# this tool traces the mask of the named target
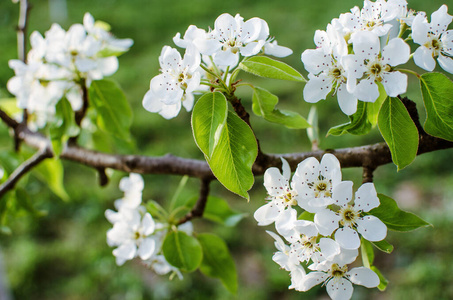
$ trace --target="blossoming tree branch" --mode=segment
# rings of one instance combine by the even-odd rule
[[[9,63],[16,75],[8,81],[7,88],[15,98],[0,102],[0,117],[10,129],[18,152],[24,143],[37,151],[25,161],[2,166],[0,214],[7,214],[7,201],[20,201],[23,194],[15,191],[16,183],[36,166],[45,164],[61,182],[62,170],[61,160],[70,160],[97,169],[101,185],[108,183],[107,168],[130,173],[119,182],[119,189],[125,194],[104,214],[113,227],[107,232],[107,244],[112,247],[118,266],[136,258],[155,273],[181,277],[198,269],[207,276],[218,278],[230,292],[235,293],[238,285],[234,262],[223,239],[211,233],[197,233],[190,220],[203,217],[236,224],[243,217],[230,209],[227,201],[210,195],[210,181],[217,180],[228,190],[250,201],[264,201],[254,215],[259,226],[275,225],[275,231],[267,231],[277,247],[272,260],[288,272],[288,288],[303,292],[319,284],[324,285],[331,299],[349,299],[353,293],[353,284],[384,290],[388,282],[374,263],[374,251],[392,252],[393,246],[386,241],[387,231],[410,231],[430,224],[413,214],[400,210],[395,200],[376,191],[373,181],[373,171],[383,164],[394,163],[398,170],[405,168],[420,154],[453,147],[453,82],[443,73],[432,72],[438,64],[446,73],[453,73],[453,30],[447,30],[453,18],[445,4],[428,17],[426,12],[409,10],[406,0],[365,0],[362,8],[356,7],[332,20],[327,27],[314,33],[314,49],[306,49],[300,58],[308,74],[307,79],[294,68],[278,60],[292,54],[292,50],[276,43],[265,20],[256,17],[246,20],[239,15],[221,14],[209,30],[190,25],[184,34],[178,33],[172,39],[177,48],[164,46],[159,57],[160,73],[151,79],[149,89],[143,98],[143,108],[168,120],[175,118],[181,113],[190,113],[194,141],[205,157],[205,161],[172,156],[150,157],[137,154],[124,155],[104,153],[88,146],[100,132],[126,141],[130,139],[131,109],[118,83],[106,78],[116,72],[119,66],[117,57],[127,52],[134,41],[113,37],[108,24],[96,20],[87,12],[81,24],[74,24],[67,30],[54,23],[44,35],[35,31],[30,36],[31,49],[25,57],[27,1],[21,0],[18,31],[19,59],[11,59]],[[337,97],[339,112],[346,114],[351,121],[331,128],[327,135],[364,135],[377,126],[384,141],[377,144],[325,151],[316,148],[319,138],[316,110],[301,113],[279,109],[278,96],[263,88],[242,80],[240,75],[245,72],[272,80],[286,80],[305,85],[301,99],[311,103]],[[306,129],[313,146],[312,152],[270,154],[262,149],[250,121],[250,113],[291,129]],[[141,174],[181,175],[182,179],[174,198],[164,207],[154,201],[143,201],[142,194],[145,184]],[[414,101],[405,97],[409,76],[414,76],[420,83],[426,118],[422,124]],[[177,200],[188,177],[200,178],[200,193],[197,199]],[[354,189],[352,182],[342,178],[342,167],[363,167],[363,185]],[[248,193],[258,175],[264,175],[264,186],[268,194],[267,199],[251,199]],[[236,93],[238,89],[250,90],[252,97],[252,106],[243,103]],[[405,67],[412,60],[417,67],[414,71]],[[50,186],[64,198],[64,189]]]

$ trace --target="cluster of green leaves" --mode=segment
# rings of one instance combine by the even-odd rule
[[[258,153],[258,148],[255,135],[249,125],[230,109],[227,98],[223,93],[213,91],[200,97],[193,109],[192,116],[192,128],[195,142],[203,153],[212,171],[218,180],[229,190],[249,200],[248,190],[253,186],[254,178],[252,171],[252,167]],[[280,124],[292,129],[303,129],[311,126],[306,119],[296,112],[277,109],[278,97],[263,88],[252,86],[254,91],[252,109],[255,114],[272,123]],[[301,82],[305,82],[304,77],[294,69],[286,64],[264,56],[256,56],[242,60],[239,66],[240,69],[255,75],[268,78]]]
[[[197,200],[196,197],[181,196],[182,190],[187,181],[187,177],[183,177],[174,197],[170,202],[167,208],[164,208],[155,201],[149,201],[147,205],[148,211],[157,219],[169,225],[169,229],[163,241],[162,250],[163,254],[168,262],[181,271],[189,273],[199,270],[207,276],[219,279],[226,288],[233,294],[237,292],[238,285],[236,267],[227,245],[223,239],[216,235],[209,233],[196,233],[189,235],[185,232],[178,229],[176,225],[179,219],[192,210]],[[226,201],[220,198],[209,196],[207,200],[205,209],[203,214],[203,218],[224,226],[233,227],[246,215],[239,213],[231,209]]]
[[[403,102],[398,98],[388,97],[385,92],[382,85],[380,85],[380,97],[373,103],[368,103],[359,101],[358,105],[357,112],[350,116],[350,122],[331,128],[327,134],[338,136],[348,133],[356,135],[360,135],[367,134],[371,129],[377,125],[383,138],[389,147],[393,161],[399,171],[412,163],[417,154],[419,143],[419,133],[417,127]],[[440,73],[426,73],[419,76],[422,95],[427,116],[423,126],[425,132],[432,136],[444,139],[448,141],[453,141],[453,103],[450,96],[453,95],[453,82],[447,77]]]

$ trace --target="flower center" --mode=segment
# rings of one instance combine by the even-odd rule
[[[355,226],[357,220],[360,216],[360,212],[355,210],[352,206],[348,205],[347,207],[344,207],[339,210],[339,214],[341,218],[340,223],[341,225],[351,227]]]
[[[295,191],[288,188],[286,192],[282,197],[284,201],[284,204],[286,207],[291,206],[297,205],[297,201],[295,198],[296,195],[297,197],[297,193]]]
[[[367,74],[371,77],[380,82],[384,79],[383,78],[382,76],[384,72],[390,72],[391,70],[391,66],[387,64],[383,64],[381,60],[379,59],[376,60],[372,62],[368,62],[367,67],[368,69]]]
[[[335,279],[339,279],[345,276],[345,274],[348,270],[347,266],[345,265],[342,267],[341,267],[337,264],[333,264],[330,269],[329,274],[331,276]]]
[[[423,45],[427,48],[432,52],[433,57],[437,57],[441,53],[443,46],[443,45],[438,36],[431,33],[428,33],[429,41],[428,41]]]
[[[332,197],[331,190],[332,187],[331,180],[327,180],[324,176],[320,174],[317,180],[308,184],[308,186],[314,190],[314,194],[315,198],[324,197]]]

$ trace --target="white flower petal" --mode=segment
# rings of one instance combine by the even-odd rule
[[[143,234],[146,236],[147,236],[153,233],[155,229],[155,223],[150,213],[146,213],[143,218],[142,221]]]
[[[410,49],[409,45],[400,38],[395,38],[390,40],[386,46],[382,50],[382,61],[386,64],[393,66],[395,66],[406,63],[410,57]]]
[[[398,71],[383,74],[383,79],[382,83],[386,92],[388,96],[392,97],[396,97],[401,94],[405,93],[407,90],[408,80],[408,76]]]
[[[327,284],[326,289],[328,294],[331,298],[333,300],[349,300],[352,296],[353,292],[353,288],[352,283],[345,279],[346,278],[342,278],[338,280],[330,280]]]
[[[146,238],[141,242],[139,247],[138,250],[138,255],[142,260],[146,260],[150,258],[153,254],[156,249],[156,244],[154,240],[150,238]]]
[[[433,52],[424,46],[419,46],[416,50],[413,55],[413,57],[415,64],[421,68],[426,70],[429,71],[433,71],[435,67],[436,63],[433,57],[432,53]]]
[[[324,235],[325,236],[330,236],[334,230],[338,228],[339,226],[339,222],[341,218],[335,214],[336,213],[332,211],[327,209],[323,209],[315,214],[314,221],[320,234]]]
[[[446,71],[452,74],[453,74],[453,60],[451,57],[447,57],[443,55],[439,55],[438,60],[439,65]]]
[[[356,249],[360,247],[360,239],[358,233],[354,230],[349,227],[345,227],[337,230],[335,234],[335,240],[339,243],[342,248],[349,249]]]
[[[364,286],[368,288],[373,288],[378,286],[380,282],[380,280],[377,274],[373,271],[372,270],[365,267],[358,267],[350,270],[350,271],[346,273],[350,276],[349,279],[355,284]]]
[[[335,155],[329,153],[325,153],[327,154],[324,154],[321,160],[319,167],[320,174],[326,178],[328,180],[332,180],[332,183],[335,184],[341,181],[341,169],[339,161],[335,156]]]
[[[367,212],[374,208],[379,206],[380,204],[379,198],[377,197],[377,193],[375,187],[373,183],[364,183],[357,191],[355,195],[354,206],[356,209],[361,210]]]
[[[337,92],[337,98],[340,108],[345,115],[350,115],[354,114],[357,110],[357,98],[353,95],[355,94],[348,92],[346,84],[343,83],[338,87]]]
[[[332,59],[330,54],[325,54],[323,50],[320,48],[318,49],[308,49],[303,52],[301,56],[301,59],[304,64],[305,69],[310,73],[316,74],[316,75],[324,70],[328,69],[332,63]]]
[[[335,241],[329,238],[321,238],[319,242],[320,250],[321,248],[321,253],[324,258],[328,260],[330,260],[335,256],[339,254],[341,250],[340,245]]]
[[[318,235],[318,230],[315,223],[310,221],[304,220],[298,220],[294,222],[294,226],[297,232],[301,234],[305,235],[308,237],[312,237]]]
[[[452,21],[452,16],[447,13],[448,9],[448,7],[444,4],[436,11],[432,13],[431,18],[431,31],[435,34],[439,34],[447,30],[448,26]]]
[[[379,37],[375,33],[368,31],[357,31],[359,32],[354,32],[351,36],[350,42],[352,42],[355,55],[360,57],[369,58],[375,58],[379,54],[380,50],[380,44]]]
[[[273,167],[266,170],[264,176],[264,185],[269,195],[276,197],[282,196],[282,195],[286,193],[286,188],[289,186],[288,179],[281,175],[280,170],[274,167]]]
[[[381,241],[386,237],[387,233],[387,228],[385,224],[381,220],[374,216],[370,215],[364,217],[357,220],[357,231],[367,240],[373,242]]]
[[[324,282],[328,276],[326,273],[322,272],[310,272],[303,277],[296,289],[296,290],[305,292],[309,290],[313,287]]]
[[[134,242],[132,241],[131,241],[121,245],[117,248],[113,250],[113,255],[120,258],[127,260],[133,259],[135,257],[137,250],[137,248]]]
[[[321,74],[319,77],[315,77],[310,79],[305,86],[303,92],[303,96],[305,101],[311,103],[315,103],[323,99],[325,99],[332,89],[332,81],[325,75]]]
[[[359,100],[367,102],[375,102],[376,100],[379,96],[379,90],[377,85],[373,79],[369,78],[368,79],[364,79],[359,82],[355,88],[354,93],[354,94]]]
[[[426,16],[422,14],[418,13],[413,20],[411,28],[412,30],[412,37],[414,42],[420,45],[422,45],[426,42],[428,41],[429,24],[427,23]]]
[[[352,200],[353,190],[353,182],[351,181],[343,181],[339,183],[333,188],[333,193],[332,197],[333,199],[333,203],[338,206],[345,206]]]
[[[271,202],[262,206],[255,211],[254,216],[255,220],[258,221],[258,225],[261,226],[266,226],[274,222],[280,213],[280,209],[273,203]]]

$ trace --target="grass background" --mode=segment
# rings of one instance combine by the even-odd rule
[[[289,276],[271,260],[274,249],[272,240],[252,217],[253,212],[264,203],[265,193],[261,178],[256,178],[250,204],[228,192],[218,183],[212,183],[213,195],[227,199],[234,209],[250,215],[235,228],[226,228],[198,219],[194,223],[197,232],[214,232],[226,239],[235,259],[239,275],[239,292],[235,296],[228,293],[219,281],[206,278],[198,272],[186,275],[182,281],[157,276],[134,261],[118,268],[105,241],[105,233],[110,227],[104,216],[105,209],[113,207],[113,201],[121,196],[118,186],[119,179],[127,174],[112,171],[109,186],[98,187],[95,172],[89,168],[65,161],[65,187],[72,200],[64,202],[49,191],[46,183],[31,175],[23,183],[37,208],[48,211],[48,216],[37,218],[18,208],[8,221],[13,235],[0,235],[0,245],[6,266],[10,289],[16,299],[326,299],[325,288],[318,287],[305,294],[288,290]],[[175,119],[168,121],[156,114],[149,113],[140,106],[152,77],[158,74],[158,57],[164,44],[173,46],[172,37],[178,32],[184,33],[190,24],[207,29],[221,13],[240,14],[246,19],[257,16],[268,22],[271,34],[282,44],[294,50],[293,56],[282,59],[306,75],[299,55],[307,48],[314,48],[313,36],[316,29],[324,29],[328,22],[355,5],[362,6],[360,1],[246,1],[232,0],[228,1],[88,0],[36,0],[31,2],[29,30],[44,33],[56,21],[66,29],[73,23],[81,23],[85,12],[112,25],[112,32],[119,38],[132,38],[135,43],[128,53],[120,57],[120,70],[113,76],[123,88],[134,111],[132,130],[135,141],[130,145],[118,145],[111,151],[157,156],[168,153],[189,158],[203,158],[193,141],[190,125],[190,114],[184,111]],[[394,165],[383,166],[374,173],[377,191],[396,198],[401,208],[415,212],[433,224],[434,228],[425,228],[409,233],[389,233],[388,239],[396,248],[392,255],[377,253],[376,264],[391,281],[386,292],[356,287],[353,299],[453,299],[451,263],[453,259],[453,208],[451,196],[453,188],[451,149],[422,155],[410,166],[397,173]],[[310,146],[305,131],[285,129],[252,116],[251,121],[265,153],[281,153],[310,150]],[[17,56],[15,29],[19,7],[8,0],[1,0],[0,8],[0,98],[9,97],[5,84],[14,73],[7,66],[8,60]],[[348,121],[339,109],[335,98],[317,103],[320,116],[321,148],[325,149],[363,145],[383,141],[376,128],[368,136],[323,137],[329,128]],[[280,108],[287,108],[308,116],[309,105],[302,100],[303,84],[255,78],[242,73],[243,78],[280,96]],[[163,203],[170,200],[180,179],[175,176],[145,175],[144,200],[153,199]],[[440,1],[409,1],[410,7],[430,14],[444,3]],[[411,77],[408,97],[416,102],[423,120],[423,106],[417,81]],[[12,147],[7,128],[0,123],[0,152],[10,152]],[[361,181],[361,169],[345,169],[342,178],[354,181],[356,189]],[[245,87],[238,91],[247,109],[251,108],[251,91]],[[189,198],[197,193],[199,182],[191,178],[185,192]]]

